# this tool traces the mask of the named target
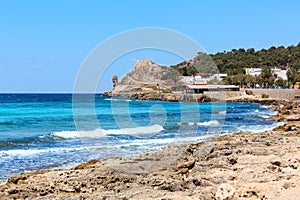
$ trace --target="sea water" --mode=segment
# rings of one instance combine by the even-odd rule
[[[41,169],[64,168],[73,166],[79,163],[94,159],[99,159],[114,156],[128,157],[140,152],[158,149],[169,144],[197,142],[221,135],[249,131],[254,132],[267,131],[279,125],[270,119],[275,112],[257,104],[241,103],[194,103],[151,101],[140,101],[132,99],[101,97],[97,95],[93,95],[94,102],[93,106],[94,113],[89,112],[91,104],[84,100],[89,96],[82,95],[76,106],[72,102],[72,94],[0,94],[0,181],[24,171],[32,171]],[[81,112],[74,114],[74,106]]]

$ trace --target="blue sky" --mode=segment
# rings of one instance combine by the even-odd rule
[[[208,1],[188,0],[183,1],[169,0],[146,0],[142,1],[126,0],[95,1],[47,0],[42,1],[36,0],[0,0],[0,92],[72,92],[74,82],[78,69],[91,50],[106,39],[121,32],[131,29],[145,27],[161,27],[175,30],[187,35],[194,39],[210,53],[238,48],[247,48],[252,47],[256,49],[267,48],[271,46],[287,45],[297,45],[300,40],[300,17],[299,13],[300,7],[300,1],[294,0],[279,1],[259,0],[244,1],[238,0],[219,1],[215,0]],[[122,75],[132,67],[136,59],[150,58],[158,63],[170,65],[181,61],[178,57],[155,51],[146,51],[142,52],[134,52],[118,59],[110,69],[99,83],[99,92],[111,88],[110,78],[112,74]]]

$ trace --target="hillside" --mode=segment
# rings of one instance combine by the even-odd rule
[[[215,54],[208,54],[200,52],[192,60],[183,62],[175,66],[171,67],[176,70],[180,73],[184,75],[191,75],[196,72],[205,73],[225,73],[231,76],[245,74],[244,68],[262,68],[266,72],[273,68],[289,69],[288,76],[289,80],[293,85],[296,81],[300,81],[300,76],[298,72],[300,69],[300,43],[296,46],[290,46],[286,47],[282,46],[276,47],[273,46],[267,49],[262,49],[257,51],[253,48],[246,49],[242,48],[238,49],[233,49],[230,51],[219,52]],[[266,76],[267,77],[262,77],[263,79],[270,78]]]
[[[230,51],[219,52],[215,54],[208,54],[200,52],[192,60],[184,62],[172,67],[179,70],[178,71],[184,74],[184,69],[182,69],[186,67],[189,69],[186,71],[191,72],[193,68],[197,68],[201,66],[213,68],[217,67],[220,73],[224,73],[228,72],[232,74],[232,70],[236,70],[240,68],[250,68],[248,67],[257,68],[270,67],[285,68],[288,66],[292,66],[300,69],[300,43],[296,46],[288,46],[287,48],[283,46],[275,47],[273,46],[268,49],[262,49],[257,51],[253,48],[246,49],[242,48],[237,49],[233,49]],[[212,60],[208,59],[207,56],[210,56]]]

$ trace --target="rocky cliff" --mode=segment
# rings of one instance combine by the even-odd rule
[[[170,68],[165,66],[161,66],[155,63],[150,60],[137,60],[134,66],[134,69],[126,74],[124,78],[121,80],[120,84],[127,85],[151,85],[162,84],[164,85],[168,83],[164,80],[162,80],[164,75],[166,75],[170,70]]]
[[[180,75],[178,72],[169,67],[159,65],[155,63],[150,60],[137,60],[134,66],[134,69],[126,74],[121,81],[117,84],[114,83],[114,89],[110,92],[106,93],[106,95],[111,96],[120,96],[128,98],[134,98],[144,100],[161,100],[176,101],[177,99],[175,95],[171,91],[171,86],[178,82]]]

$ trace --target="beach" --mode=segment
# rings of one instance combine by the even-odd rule
[[[92,160],[69,169],[45,170],[34,172],[25,173],[9,178],[5,185],[0,186],[0,195],[2,199],[46,199],[171,199],[297,199],[300,195],[300,107],[298,102],[293,103],[268,100],[260,102],[274,109],[279,113],[273,118],[286,124],[269,131],[258,133],[239,133],[217,137],[206,141],[190,144],[170,145],[159,150],[142,153],[130,158],[113,157],[101,160]]]
[[[115,156],[122,157],[131,157],[140,153],[159,149],[172,144],[183,144],[194,143],[207,140],[211,138],[242,131],[243,132],[259,132],[263,130],[271,130],[282,123],[270,119],[276,112],[262,105],[243,102],[213,102],[201,103],[158,101],[145,101],[116,97],[102,97],[98,95],[86,95],[80,96],[78,110],[72,108],[72,94],[8,94],[1,97],[0,137],[0,181],[24,172],[29,172],[47,169],[64,169],[73,167],[81,163],[96,159],[97,160]],[[91,105],[87,100],[90,96],[95,98],[95,105]],[[95,113],[91,112],[91,108],[95,108]]]
[[[75,1],[1,1],[0,12],[0,83],[0,200],[22,199],[35,200],[165,200],[296,200],[300,199],[300,40],[299,14],[300,2],[266,1],[95,1],[84,2]]]

